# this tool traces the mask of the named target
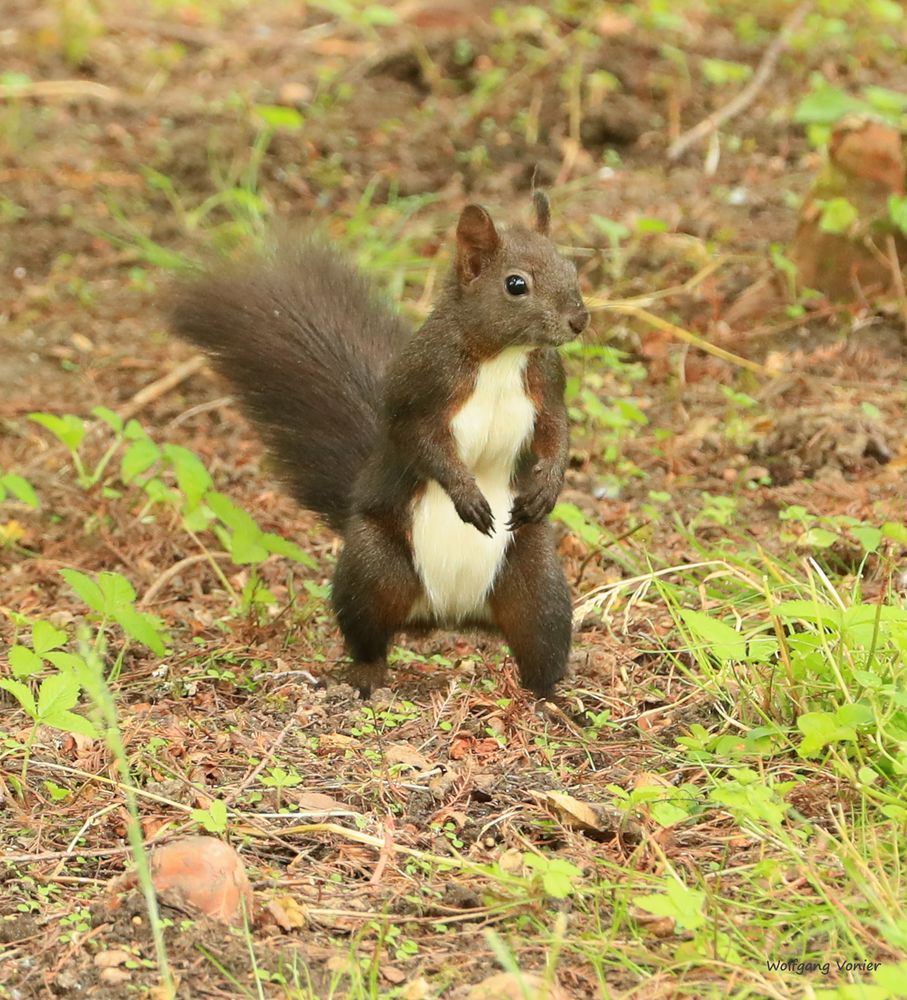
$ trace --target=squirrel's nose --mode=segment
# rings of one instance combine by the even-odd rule
[[[573,312],[568,318],[568,325],[573,332],[578,335],[586,328],[589,320],[589,311],[584,307]]]

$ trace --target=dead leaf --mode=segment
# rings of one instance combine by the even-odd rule
[[[319,740],[319,749],[346,750],[359,742],[353,737],[338,733],[322,735]]]
[[[582,801],[564,792],[550,792],[534,793],[538,799],[552,807],[566,826],[584,831],[617,834],[626,820],[624,814],[614,808],[601,804]]]
[[[339,801],[323,793],[315,792],[301,792],[291,797],[298,811],[322,814],[353,814],[359,812],[347,804]]]
[[[676,922],[674,918],[669,916],[659,916],[632,905],[629,912],[632,919],[648,933],[661,938],[671,937],[676,932]]]
[[[380,972],[381,976],[388,982],[393,985],[398,985],[406,981],[406,973],[398,968],[392,967],[381,967]]]
[[[405,743],[394,743],[387,747],[385,757],[389,764],[403,764],[422,771],[431,770],[434,765],[421,753]]]
[[[639,729],[645,732],[650,732],[663,728],[671,723],[673,717],[670,711],[664,705],[656,708],[648,710],[640,715],[637,722]]]
[[[304,910],[293,897],[283,897],[270,900],[266,907],[267,911],[274,919],[277,924],[282,930],[287,931],[299,929],[305,926],[307,922]]]

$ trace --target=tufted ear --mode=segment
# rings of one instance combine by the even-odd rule
[[[548,236],[550,227],[550,202],[545,192],[539,189],[534,189],[532,193],[533,202],[535,217],[535,228],[537,232],[544,236]]]
[[[499,237],[491,217],[485,209],[475,204],[470,204],[463,209],[458,222],[456,234],[457,246],[457,273],[461,284],[466,285],[479,276],[487,266],[500,244]]]

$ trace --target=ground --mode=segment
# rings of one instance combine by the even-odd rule
[[[163,903],[163,947],[179,996],[458,997],[502,970],[542,977],[523,994],[577,997],[901,997],[907,952],[904,894],[907,635],[900,595],[904,551],[905,328],[897,290],[830,301],[798,289],[785,252],[824,156],[822,135],[795,113],[804,96],[824,85],[894,103],[907,89],[907,22],[898,3],[814,3],[752,106],[673,164],[668,144],[739,92],[791,12],[782,2],[490,5],[480,3],[206,2],[29,4],[4,0],[0,86],[0,650],[0,861],[0,997],[168,995],[143,896],[116,881],[131,866],[131,815],[149,845],[205,829],[237,847],[255,891],[251,924],[234,931]],[[501,642],[476,636],[400,637],[390,688],[364,702],[342,682],[343,649],[326,600],[339,539],[280,492],[259,442],[216,377],[165,330],[169,287],[185,264],[241,252],[274,231],[316,228],[350,252],[417,325],[447,265],[453,220],[469,199],[514,222],[527,217],[532,178],[551,192],[556,238],[577,262],[594,321],[568,356],[572,462],[554,524],[578,611],[571,675],[548,705],[522,692]]]

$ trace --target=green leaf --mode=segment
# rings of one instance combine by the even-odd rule
[[[97,577],[97,583],[104,599],[104,614],[111,615],[120,608],[132,605],[136,598],[136,593],[132,585],[126,577],[119,573],[107,571],[100,573]]]
[[[38,694],[38,719],[50,725],[55,725],[51,720],[59,713],[68,711],[77,703],[80,691],[80,685],[74,674],[70,672],[60,672],[49,676],[41,683]]]
[[[40,656],[51,650],[57,649],[64,645],[68,639],[66,632],[56,628],[48,622],[39,619],[32,626],[32,641],[35,652]]]
[[[193,809],[190,815],[192,819],[200,824],[210,833],[222,833],[226,831],[228,818],[226,802],[219,799],[213,801],[207,810]]]
[[[650,217],[639,217],[635,223],[635,229],[637,233],[641,235],[652,234],[667,232],[669,228],[668,223],[661,219]]]
[[[176,475],[178,487],[186,498],[187,505],[190,509],[196,506],[213,484],[211,477],[201,460],[191,451],[183,447],[171,444],[165,444],[162,450],[165,457],[172,465]]]
[[[742,775],[741,778],[723,781],[710,791],[710,799],[728,809],[738,821],[748,819],[754,822],[776,827],[780,826],[789,808],[779,797],[775,789]]]
[[[272,128],[296,131],[304,125],[304,116],[295,108],[277,105],[254,105],[254,112],[262,121],[266,125]]]
[[[612,220],[596,214],[591,214],[590,219],[595,227],[604,234],[612,248],[616,248],[621,242],[630,236],[631,232],[629,228],[624,224],[618,221]]]
[[[144,428],[136,419],[132,418],[126,424],[123,432],[124,436],[127,440],[133,441],[149,439],[147,431]]]
[[[836,533],[827,529],[818,527],[808,529],[797,541],[797,546],[818,549],[825,549],[830,547],[840,540],[840,536]]]
[[[8,660],[14,676],[22,678],[28,677],[42,671],[43,665],[41,658],[25,646],[17,645],[11,648],[8,655]]]
[[[848,114],[865,111],[866,106],[863,102],[842,90],[826,84],[814,90],[802,98],[795,111],[793,121],[798,124],[814,124],[833,125]]]
[[[27,87],[32,81],[30,76],[23,73],[11,71],[5,71],[0,74],[0,83],[10,91],[21,89]]]
[[[37,710],[34,698],[29,688],[23,683],[19,681],[6,678],[0,678],[0,688],[9,692],[16,698],[22,708],[32,719],[37,720]]]
[[[380,4],[367,5],[362,12],[363,19],[370,25],[377,27],[385,27],[394,25],[399,22],[399,15],[391,7]]]
[[[102,406],[96,406],[90,411],[93,415],[108,425],[116,434],[121,434],[123,430],[123,418],[113,411],[106,407]]]
[[[633,903],[640,908],[657,916],[665,916],[673,918],[680,927],[687,930],[694,930],[702,926],[707,921],[703,911],[706,898],[706,894],[702,891],[689,888],[672,875],[666,879],[665,892],[660,894],[638,895],[633,898]]]
[[[70,569],[64,569],[59,572],[69,585],[90,609],[98,613],[104,613],[105,607],[105,599],[97,583],[84,573]]]
[[[0,484],[19,501],[36,510],[41,504],[35,491],[25,478],[13,473],[7,473],[0,477]]]
[[[45,724],[62,731],[85,736],[91,739],[96,739],[99,735],[97,727],[87,718],[68,710],[61,710],[41,720]]]
[[[205,497],[205,503],[226,526],[234,531],[239,530],[256,531],[260,529],[252,516],[232,502],[228,496],[216,491],[210,491]]]
[[[800,716],[797,721],[798,728],[804,737],[798,748],[798,755],[802,757],[813,757],[827,745],[842,741],[853,741],[856,737],[856,731],[853,725],[842,724],[833,713],[825,712],[811,712]]]
[[[907,235],[907,196],[891,194],[888,199],[888,209],[889,217],[902,234]]]
[[[70,790],[60,786],[50,780],[44,780],[43,785],[50,795],[53,801],[61,801],[65,799],[71,794]]]
[[[153,616],[137,611],[132,606],[120,606],[113,611],[112,616],[123,629],[129,637],[141,643],[150,649],[158,656],[163,656],[166,651],[165,639],[166,635]]]
[[[704,642],[718,660],[723,662],[747,660],[747,646],[745,638],[728,625],[701,612],[689,609],[682,609],[680,613],[682,620],[694,637]]]
[[[875,716],[870,706],[863,701],[845,704],[835,711],[835,720],[839,725],[856,727],[874,724]]]
[[[571,503],[558,503],[551,512],[551,517],[562,522],[575,534],[588,544],[595,546],[603,545],[603,533],[602,529],[589,520],[577,506]]]
[[[901,544],[907,545],[907,525],[900,522],[885,522],[882,526],[881,531],[884,536]]]
[[[834,234],[847,234],[858,218],[858,211],[849,200],[843,197],[836,197],[822,202],[822,212],[819,223],[819,227],[822,232]]]
[[[865,553],[872,553],[876,551],[881,543],[883,535],[880,529],[868,525],[852,526],[850,532],[858,542]]]
[[[843,617],[841,612],[814,601],[800,600],[791,600],[777,604],[774,609],[776,616],[783,621],[795,621],[799,620],[819,623],[836,627],[840,627]]]
[[[86,669],[86,664],[84,659],[81,655],[66,652],[52,651],[46,654],[45,658],[61,671],[71,671],[81,681],[82,676],[82,671]]]
[[[130,483],[139,475],[145,472],[155,464],[160,457],[161,452],[157,445],[148,438],[141,438],[129,446],[124,453],[121,460],[121,478],[124,483]]]
[[[237,529],[229,538],[229,550],[233,561],[239,565],[257,565],[264,561],[268,555],[267,549],[260,543],[261,533],[258,527]]]
[[[262,533],[259,541],[270,553],[286,557],[311,568],[317,568],[317,561],[299,546],[291,541],[273,533]]]
[[[74,452],[82,441],[86,433],[84,423],[81,419],[68,413],[62,417],[46,413],[34,412],[29,414],[30,419],[49,430],[69,451]]]
[[[703,74],[706,80],[713,85],[720,86],[730,83],[739,83],[748,79],[752,74],[752,68],[748,65],[715,58],[705,58],[702,63]]]
[[[882,115],[898,117],[907,111],[907,93],[875,85],[867,85],[862,90],[862,95],[869,104]]]

